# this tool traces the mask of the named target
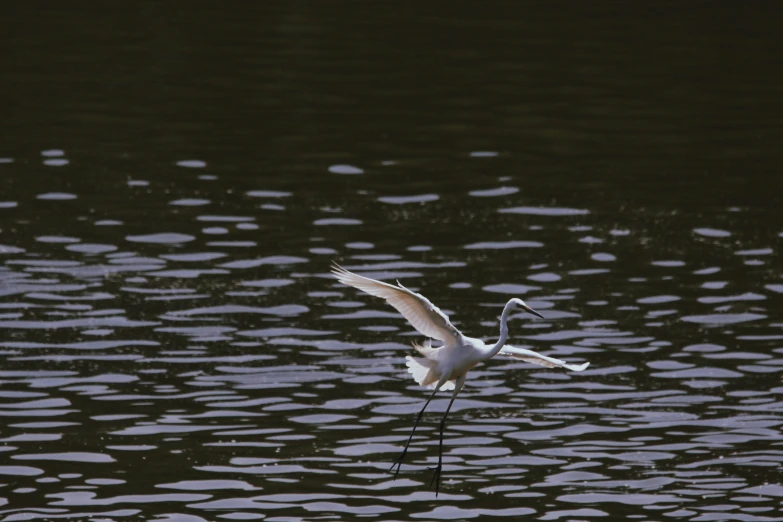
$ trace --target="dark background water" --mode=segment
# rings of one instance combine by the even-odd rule
[[[0,39],[0,115],[0,520],[348,520],[468,519],[484,516],[546,520],[783,520],[779,469],[783,456],[783,343],[780,209],[783,124],[781,15],[758,4],[522,2],[438,5],[387,2],[51,4],[31,1],[6,12]],[[591,367],[582,373],[560,372],[502,359],[474,369],[447,422],[442,493],[436,500],[425,468],[437,459],[436,425],[450,395],[436,398],[396,482],[387,472],[427,394],[403,370],[410,342],[422,339],[385,303],[336,284],[327,271],[332,260],[373,277],[399,279],[439,304],[467,334],[494,339],[501,306],[518,295],[546,315],[546,321],[517,316],[510,323],[513,343]]]

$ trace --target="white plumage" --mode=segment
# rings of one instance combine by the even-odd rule
[[[500,337],[494,345],[487,345],[481,340],[465,336],[451,324],[447,316],[424,296],[406,288],[398,282],[396,286],[355,274],[334,263],[331,271],[341,283],[357,288],[371,295],[383,298],[403,315],[417,331],[426,336],[441,341],[444,345],[433,348],[429,339],[425,344],[412,346],[424,357],[406,356],[408,371],[418,384],[434,390],[419,413],[408,441],[402,453],[392,466],[390,471],[397,467],[396,478],[419,420],[430,401],[438,390],[454,390],[441,424],[439,462],[432,480],[436,485],[436,497],[438,492],[442,458],[443,425],[453,402],[464,385],[467,372],[480,362],[499,354],[550,368],[560,367],[574,371],[583,371],[590,364],[573,365],[552,357],[542,355],[531,350],[505,345],[508,336],[507,319],[514,306],[518,306],[527,312],[540,317],[544,317],[525,304],[521,299],[513,298],[504,306],[500,322]]]

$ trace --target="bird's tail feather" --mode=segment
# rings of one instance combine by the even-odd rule
[[[406,356],[408,371],[419,385],[424,386],[430,389],[434,389],[438,382],[438,377],[433,367],[437,362],[430,359]],[[453,390],[455,387],[455,381],[451,380],[443,384],[440,389],[444,391]]]

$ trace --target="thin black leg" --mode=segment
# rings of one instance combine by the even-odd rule
[[[456,397],[456,392],[452,397],[449,403],[446,411],[440,422],[440,433],[439,448],[438,465],[434,468],[429,468],[435,470],[429,486],[430,489],[434,483],[436,487],[436,499],[439,493],[440,480],[442,465],[442,457],[443,435],[445,423],[446,419]]]
[[[426,408],[430,402],[437,392],[437,387],[428,399],[423,407],[420,411],[417,416],[412,430],[408,440],[402,452],[390,468],[389,472],[392,472],[396,465],[397,469],[394,473],[394,478],[395,480],[401,468],[401,465],[406,454],[417,426]]]

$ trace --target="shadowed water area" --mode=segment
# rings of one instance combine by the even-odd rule
[[[41,520],[160,521],[462,520],[467,519],[761,521],[781,520],[783,441],[783,278],[781,273],[783,129],[779,20],[760,9],[693,3],[688,12],[672,13],[672,5],[502,4],[440,10],[396,4],[256,5],[178,9],[140,1],[116,8],[17,6],[0,38],[4,101],[0,171],[0,521]],[[432,401],[396,481],[388,472],[428,394],[407,375],[404,358],[422,337],[386,302],[338,284],[328,272],[332,261],[370,277],[399,282],[428,296],[465,334],[495,341],[501,309],[510,297],[521,297],[546,318],[512,313],[509,342],[589,368],[576,374],[504,359],[491,360],[472,371],[446,422],[441,495],[427,489],[437,456],[437,428],[451,393],[443,392]]]

